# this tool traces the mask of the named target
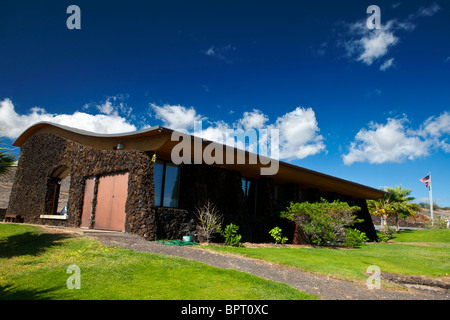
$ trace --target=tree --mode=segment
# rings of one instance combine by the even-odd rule
[[[396,221],[396,231],[399,231],[399,218],[406,219],[410,216],[415,216],[416,212],[420,211],[420,206],[410,202],[416,198],[410,196],[412,190],[398,186],[393,187],[387,187],[383,190],[387,193],[377,200],[368,200],[368,208],[370,213],[382,217],[383,221],[382,227],[383,231],[387,225],[387,218],[390,216],[395,217]]]
[[[391,195],[387,193],[380,198],[376,200],[367,200],[368,209],[370,213],[376,216],[380,216],[382,220],[381,227],[382,231],[384,232],[387,226],[387,218],[393,214],[393,209],[391,205]]]
[[[10,150],[0,147],[0,177],[7,175],[10,171],[10,168],[14,165],[15,161],[15,157],[14,156],[10,154]],[[0,140],[0,146],[3,144]]]
[[[412,191],[411,189],[403,188],[401,186],[397,186],[393,188],[386,188],[386,191],[391,194],[393,213],[396,219],[396,231],[399,231],[399,218],[406,219],[411,216],[415,216],[416,213],[420,211],[420,206],[412,202],[415,198],[410,195]]]

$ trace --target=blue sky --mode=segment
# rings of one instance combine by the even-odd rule
[[[294,164],[374,187],[401,185],[411,189],[418,200],[427,202],[428,190],[417,180],[432,172],[433,198],[440,206],[450,206],[450,1],[444,1],[94,1],[41,1],[3,0],[0,5],[0,138],[8,147],[20,133],[35,122],[50,121],[99,132],[125,132],[156,125],[192,130],[193,120],[202,120],[205,137],[213,138],[217,133],[232,128],[279,128],[282,159]],[[371,15],[365,11],[372,4],[378,5],[381,13],[381,29],[368,29],[365,22]],[[65,13],[70,4],[80,7],[81,29],[68,29],[66,23],[71,14]]]

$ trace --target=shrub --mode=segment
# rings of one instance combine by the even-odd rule
[[[363,243],[368,241],[369,240],[364,232],[362,232],[356,229],[347,228],[346,231],[346,235],[343,244],[344,246],[353,247],[360,247]]]
[[[274,227],[273,229],[269,231],[269,233],[274,239],[277,244],[279,243],[283,244],[287,242],[288,240],[288,238],[286,237],[282,237],[282,232],[281,228],[277,227]]]
[[[425,223],[425,228],[428,229],[443,229],[447,228],[447,221],[441,217],[439,216],[435,218],[434,219],[434,224],[432,224],[431,220],[427,221],[426,225]]]
[[[196,213],[199,224],[198,227],[199,227],[200,235],[204,237],[209,244],[209,242],[215,232],[219,232],[221,225],[222,221],[222,217],[219,213],[219,211],[214,204],[213,204],[208,200],[202,207],[196,208],[197,214]]]
[[[382,231],[377,232],[378,239],[382,242],[387,242],[387,241],[392,239],[395,238],[395,230],[393,227],[385,226],[385,227],[380,230]]]
[[[360,207],[354,206],[350,206],[345,202],[341,202],[337,200],[330,203],[322,198],[320,202],[312,203],[307,202],[299,203],[291,203],[286,211],[281,212],[281,216],[295,222],[299,228],[303,230],[309,238],[312,243],[320,245],[328,243],[335,244],[344,242],[346,235],[346,228],[358,222],[362,222],[364,220],[358,219],[352,214],[360,209]]]
[[[230,224],[226,226],[224,230],[220,232],[223,237],[224,237],[225,241],[225,243],[231,246],[239,246],[239,243],[241,239],[241,235],[236,233],[239,229],[239,226],[238,226],[231,223]]]

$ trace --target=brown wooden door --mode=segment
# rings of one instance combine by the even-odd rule
[[[90,227],[92,210],[92,204],[94,193],[95,178],[93,177],[91,178],[86,179],[85,183],[85,187],[83,205],[81,224],[81,228],[86,228]]]
[[[99,179],[99,182],[97,194],[97,202],[95,214],[95,229],[101,229],[121,231],[125,231],[125,217],[126,219],[125,207],[128,190],[128,173],[123,173],[121,174],[117,174],[104,176]]]

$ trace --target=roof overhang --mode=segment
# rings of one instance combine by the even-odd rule
[[[108,150],[116,149],[119,143],[124,150],[133,150],[152,151],[156,153],[158,158],[173,160],[172,153],[177,145],[184,141],[187,147],[182,152],[185,160],[190,158],[190,163],[205,163],[204,153],[213,154],[217,161],[206,163],[211,165],[241,172],[243,176],[253,178],[268,177],[279,183],[289,183],[298,184],[302,188],[316,188],[323,192],[334,192],[351,196],[356,199],[377,199],[383,195],[384,191],[294,165],[281,161],[260,156],[252,153],[200,138],[189,134],[176,131],[160,126],[156,126],[133,132],[117,134],[100,134],[51,123],[47,122],[41,122],[29,127],[12,145],[20,147],[32,136],[41,133],[51,133],[90,147]],[[275,174],[271,175],[261,176],[261,170],[275,165],[277,169]],[[219,150],[223,150],[223,155],[216,154]],[[202,156],[198,159],[199,152],[200,148]],[[231,151],[233,156],[227,158]],[[256,158],[256,163],[252,162]]]

